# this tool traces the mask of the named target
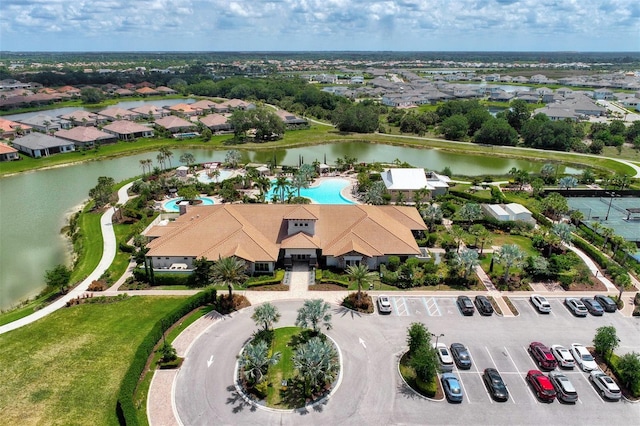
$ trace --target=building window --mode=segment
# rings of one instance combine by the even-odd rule
[[[265,272],[269,271],[269,263],[263,262],[256,262],[254,266],[255,271],[260,272]]]

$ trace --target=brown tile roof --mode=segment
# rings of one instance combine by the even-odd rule
[[[133,111],[117,107],[112,107],[99,111],[98,114],[112,119],[116,119],[120,116],[120,119],[132,119],[141,115]]]
[[[209,115],[198,118],[200,122],[209,127],[215,126],[219,126],[224,125],[228,123],[228,118],[220,114],[209,114]]]
[[[0,130],[4,133],[8,133],[15,132],[19,128],[26,132],[31,131],[32,127],[24,124],[5,119],[0,118]]]
[[[193,109],[192,104],[180,103],[169,107],[169,110],[176,112],[185,113],[183,114],[196,113],[197,109],[199,108],[194,108]]]
[[[4,143],[1,143],[0,141],[0,155],[5,154],[17,153],[19,151],[18,150]]]
[[[159,92],[149,87],[143,87],[134,91],[138,93],[141,94],[158,94]]]
[[[81,122],[85,118],[87,122],[94,122],[99,119],[98,115],[94,113],[88,111],[80,110],[76,110],[72,112],[67,114],[65,114],[60,116],[60,118],[77,122]]]
[[[105,132],[99,130],[94,127],[87,127],[81,126],[66,130],[61,130],[57,131],[54,135],[58,137],[76,142],[86,143],[87,142],[93,142],[99,140],[106,139],[111,140],[115,138],[115,136]]]
[[[179,117],[171,115],[156,119],[154,123],[167,129],[186,128],[191,128],[196,126],[192,123]]]
[[[148,132],[153,132],[153,129],[138,123],[133,122],[125,120],[118,120],[120,121],[115,121],[110,124],[103,127],[103,129],[114,133],[121,134],[130,134]]]
[[[423,230],[427,227],[414,207],[355,205],[310,205],[304,206],[280,204],[271,205],[257,204],[222,204],[211,206],[190,206],[185,214],[179,217],[168,230],[158,226],[152,228],[146,235],[159,237],[149,243],[148,256],[177,256],[204,257],[213,260],[231,255],[235,255],[249,261],[277,261],[280,248],[321,248],[324,255],[337,256],[354,251],[370,256],[420,254],[411,230]],[[303,211],[318,219],[315,225],[315,235],[311,236],[303,232],[288,236],[286,218],[292,216],[298,218]]]
[[[217,105],[215,102],[208,100],[201,100],[194,103],[190,104],[189,104],[192,108],[203,109],[210,109]]]

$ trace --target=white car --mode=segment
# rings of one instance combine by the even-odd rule
[[[622,395],[620,389],[613,379],[600,370],[595,370],[590,372],[590,379],[592,382],[598,389],[603,398],[614,400],[620,400]]]
[[[551,351],[554,356],[558,362],[558,364],[561,368],[572,369],[575,367],[575,362],[574,358],[568,349],[567,349],[561,345],[551,345]]]
[[[570,311],[577,317],[586,317],[588,313],[586,306],[578,298],[572,297],[566,297],[565,300],[565,304]]]
[[[589,351],[582,345],[578,343],[573,343],[571,346],[571,352],[573,356],[577,363],[583,371],[587,372],[595,370],[599,370],[598,365]]]
[[[530,296],[531,303],[535,306],[539,313],[550,313],[551,311],[551,306],[547,300],[544,296],[534,294]]]
[[[377,300],[378,308],[379,312],[382,313],[391,313],[392,309],[389,297],[385,295],[380,295]]]
[[[453,358],[447,346],[443,343],[438,343],[435,347],[438,355],[442,371],[445,372],[450,372],[453,370],[454,362]]]

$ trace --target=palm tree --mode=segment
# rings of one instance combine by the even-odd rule
[[[296,322],[295,321],[296,326],[306,328],[311,328],[314,334],[318,334],[321,321],[328,331],[332,327],[331,322],[330,304],[320,299],[314,299],[312,300],[305,300],[302,307],[298,311]]]
[[[475,237],[474,246],[475,247],[477,247],[480,234],[484,231],[486,231],[486,228],[481,224],[474,224],[469,227],[468,232]]]
[[[171,168],[171,157],[173,156],[173,152],[168,149],[170,148],[165,147],[161,147],[159,150],[159,151],[163,156],[164,158],[168,160],[169,164],[169,168]]]
[[[165,157],[163,153],[161,152],[157,154],[156,158],[158,162],[158,163],[164,171],[165,165]]]
[[[147,165],[146,160],[142,159],[140,160],[139,161],[141,169],[142,167],[143,173],[143,177],[144,177]]]
[[[380,205],[384,204],[384,196],[386,189],[384,182],[380,181],[375,181],[369,188],[366,192],[364,196],[364,202],[374,205]]]
[[[464,276],[465,282],[469,275],[474,268],[479,265],[479,256],[477,251],[471,249],[465,248],[459,253],[457,255],[456,259],[459,265],[461,265],[464,271]]]
[[[576,178],[572,176],[564,176],[566,177],[562,177],[559,181],[558,184],[561,189],[564,188],[568,190],[569,189],[576,187],[578,182]]]
[[[238,285],[243,282],[247,277],[245,273],[245,261],[237,258],[234,256],[229,257],[219,258],[217,262],[215,262],[212,268],[212,278],[224,285],[227,285],[229,293],[229,299],[232,299],[232,292],[234,285]]]
[[[180,156],[180,162],[184,163],[189,167],[193,164],[195,163],[195,159],[194,155],[188,152],[186,152]]]
[[[595,221],[591,223],[591,227],[595,234],[599,235],[599,231],[602,227],[602,225],[598,222]],[[593,239],[592,242],[594,242]]]
[[[275,192],[279,193],[279,197],[282,202],[284,203],[285,199],[285,192],[289,186],[289,182],[285,176],[281,175],[276,178],[276,183],[275,181],[274,186]]]
[[[483,251],[485,244],[491,244],[492,240],[492,234],[489,230],[485,229],[481,230],[478,234],[478,238],[480,243],[480,256],[484,255],[483,254]]]
[[[458,213],[458,214],[464,222],[473,222],[482,218],[483,216],[482,210],[481,206],[477,203],[473,202],[466,202],[461,208]]]
[[[264,325],[264,330],[268,331],[271,326],[275,323],[278,322],[281,316],[278,310],[275,306],[268,302],[267,302],[255,308],[252,318],[256,323],[258,325]]]
[[[301,188],[308,188],[309,186],[309,182],[306,175],[302,172],[299,171],[299,172],[294,175],[292,180],[291,182],[293,187],[295,188],[297,192],[297,196],[300,197],[300,194]]]
[[[399,206],[404,206],[405,204],[405,196],[404,192],[400,191],[399,191],[396,196],[396,199],[395,204]]]
[[[361,299],[361,293],[364,286],[368,286],[373,280],[373,273],[369,271],[369,269],[366,264],[362,263],[358,265],[351,265],[347,267],[346,273],[350,280],[356,283],[358,288],[357,297],[357,302],[359,306]]]
[[[225,163],[226,163],[232,168],[236,168],[241,160],[242,157],[240,151],[236,150],[231,150],[226,153],[225,158]]]
[[[572,234],[573,230],[571,226],[566,223],[562,222],[560,223],[555,223],[552,228],[551,232],[558,237],[561,243],[568,245],[571,243],[573,237]]]
[[[429,227],[429,232],[433,232],[433,226],[437,223],[441,223],[443,218],[443,213],[440,207],[436,203],[431,203],[421,211],[421,214],[423,219]]]
[[[465,233],[464,229],[460,226],[454,224],[451,228],[450,233],[452,236],[457,245],[456,253],[458,253]]]
[[[207,172],[207,176],[210,178],[214,179],[216,183],[218,183],[218,179],[221,173],[219,169],[217,168],[213,168],[215,169],[211,169]]]
[[[265,196],[265,195],[269,190],[271,186],[271,182],[270,179],[265,176],[258,176],[254,182],[254,187],[256,187],[260,192],[260,197],[263,201]]]
[[[267,342],[263,340],[260,340],[255,343],[248,344],[244,349],[238,361],[239,365],[242,369],[249,385],[253,386],[262,382],[269,366],[274,365],[278,362],[281,356],[281,352],[275,352],[270,356],[268,355],[269,349]]]
[[[340,366],[337,354],[332,344],[318,337],[313,337],[306,343],[298,347],[292,358],[294,366],[303,378],[305,395],[309,396],[315,391],[323,387],[334,380],[339,371]]]
[[[602,235],[604,239],[602,247],[603,251],[606,248],[609,238],[613,236],[614,235],[614,231],[612,228],[608,227],[601,227],[601,235]]]
[[[421,188],[413,192],[413,199],[415,206],[418,211],[420,211],[422,207],[422,202],[427,196],[429,192],[426,188]]]
[[[495,255],[494,257],[497,262],[504,265],[505,271],[503,278],[504,284],[508,283],[509,274],[511,267],[518,265],[521,263],[525,256],[525,254],[519,246],[515,244],[504,244],[501,248]]]

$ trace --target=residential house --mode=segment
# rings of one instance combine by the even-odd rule
[[[428,229],[415,207],[398,206],[349,205],[227,204],[209,206],[187,206],[186,211],[174,221],[160,222],[146,230],[145,234],[150,241],[147,245],[146,263],[156,270],[170,270],[176,264],[186,265],[187,269],[192,269],[194,260],[202,258],[215,261],[222,257],[234,256],[245,261],[249,273],[274,271],[277,265],[289,266],[296,261],[312,266],[345,268],[350,265],[363,264],[374,270],[387,261],[390,256],[398,256],[402,259],[419,256],[421,252],[415,241],[414,233]]]
[[[134,113],[139,114],[143,118],[148,120],[160,118],[169,115],[170,111],[158,106],[152,105],[146,105],[138,107],[129,109]]]
[[[197,126],[193,123],[177,116],[169,115],[155,120],[155,125],[163,128],[167,130],[172,133],[176,133],[187,132],[196,130]]]
[[[66,120],[56,117],[49,116],[44,114],[39,114],[34,116],[20,120],[20,122],[29,126],[34,130],[44,133],[48,133],[57,131],[63,129],[67,129],[73,127],[72,123],[70,121]]]
[[[133,111],[117,107],[111,107],[98,112],[98,114],[104,117],[109,121],[124,120],[134,120],[140,117],[140,114]]]
[[[284,123],[287,129],[291,129],[304,128],[308,127],[308,121],[305,119],[297,117],[293,114],[281,109],[274,111],[280,118]]]
[[[594,89],[594,99],[601,100],[611,100],[614,98],[614,94],[612,90],[605,88]]]
[[[132,96],[136,93],[133,91],[125,88],[121,88],[119,89],[115,89],[113,93],[118,96],[121,97],[125,97]]]
[[[60,130],[55,132],[54,136],[71,141],[76,145],[76,148],[87,148],[106,143],[112,143],[117,141],[117,137],[109,133],[101,131],[94,127],[87,127],[81,126],[66,130]]]
[[[208,100],[201,100],[188,105],[192,108],[192,109],[197,111],[198,115],[204,115],[214,111],[214,106],[217,105],[215,102]]]
[[[0,137],[7,139],[14,138],[18,136],[30,133],[32,129],[31,127],[22,123],[0,118]]]
[[[5,80],[0,80],[0,91],[4,91],[16,89],[30,89],[31,85],[28,83],[23,83],[17,80],[13,79],[3,79]]]
[[[238,99],[231,99],[221,103],[226,105],[229,111],[232,111],[237,109],[244,110],[249,110],[254,109],[256,108],[255,104]]]
[[[233,131],[233,127],[228,121],[228,117],[223,115],[214,113],[201,117],[199,117],[199,121],[207,127],[213,132],[228,132]]]
[[[77,126],[96,126],[103,123],[107,121],[107,119],[96,114],[88,111],[81,110],[77,110],[70,113],[61,115],[59,117],[72,123]]]
[[[153,137],[154,133],[153,129],[141,124],[125,120],[118,120],[107,125],[102,128],[103,131],[117,136],[121,140],[133,140],[142,137]]]
[[[484,212],[489,216],[499,221],[521,221],[535,224],[535,222],[530,211],[525,207],[517,203],[511,203],[507,204],[483,204],[482,207]]]
[[[201,110],[197,108],[192,107],[192,104],[180,103],[175,105],[169,106],[167,109],[173,113],[179,115],[189,117],[195,116],[201,114]]]
[[[161,94],[161,93],[154,89],[150,87],[142,87],[140,88],[135,90],[136,93],[141,95],[144,96],[148,96],[157,95]]]
[[[18,150],[4,143],[0,142],[0,162],[4,161],[8,161],[19,160]]]
[[[68,86],[64,86],[57,89],[58,93],[61,93],[66,94],[72,96],[80,96],[81,92],[81,90],[72,86],[66,85]]]
[[[71,152],[75,151],[75,146],[73,142],[60,138],[41,133],[35,132],[20,138],[18,138],[13,142],[13,146],[21,152],[35,158],[46,157],[54,154],[61,153]]]
[[[154,89],[162,94],[169,95],[171,95],[179,93],[175,90],[165,86],[160,86]]]

